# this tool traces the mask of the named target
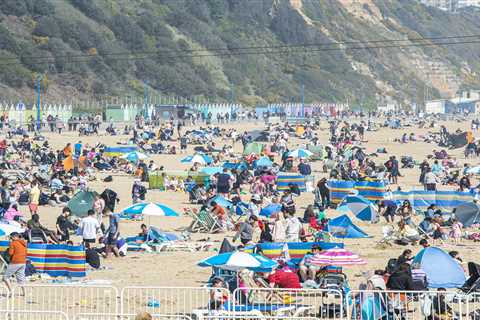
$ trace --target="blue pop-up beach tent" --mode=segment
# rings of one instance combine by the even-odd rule
[[[342,215],[330,220],[328,223],[326,232],[327,231],[335,237],[340,238],[367,238],[370,236],[355,225],[347,215]]]
[[[427,276],[428,288],[456,288],[460,287],[465,283],[466,279],[463,269],[458,262],[447,253],[441,249],[436,247],[428,247],[419,252],[413,260],[412,264],[419,264],[425,272]]]

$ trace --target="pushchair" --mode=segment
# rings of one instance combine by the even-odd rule
[[[319,309],[319,314],[320,318],[332,318],[336,319],[345,317],[346,315],[345,301],[341,299],[345,299],[348,288],[348,283],[346,275],[341,272],[333,273],[326,272],[328,273],[322,275],[319,279],[319,288],[324,290],[324,293],[322,295],[322,302]]]
[[[480,292],[480,265],[473,262],[469,262],[468,265],[469,278],[467,280],[463,285],[460,289],[467,294],[469,294],[473,292]]]
[[[410,156],[402,156],[401,158],[402,168],[414,168],[415,163],[414,162],[413,158]]]
[[[480,265],[473,262],[469,262],[468,265],[469,278],[467,280],[460,289],[465,295],[464,295],[468,300],[471,305],[477,305],[480,301],[480,297],[477,295],[480,291]],[[476,320],[480,320],[480,309],[474,309],[469,314],[469,319]],[[470,294],[472,293],[478,293],[476,294]]]

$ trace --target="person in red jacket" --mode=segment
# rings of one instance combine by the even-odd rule
[[[25,295],[24,287],[23,286],[25,282],[25,274],[27,254],[27,245],[26,241],[22,239],[19,233],[13,232],[10,236],[11,241],[9,246],[8,253],[10,257],[10,261],[3,276],[3,281],[11,294],[12,290],[11,285],[9,279],[13,276],[15,276],[18,284],[20,285],[22,290],[22,294]]]

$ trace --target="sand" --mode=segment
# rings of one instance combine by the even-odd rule
[[[201,259],[216,254],[212,252],[193,252],[129,253],[126,257],[120,258],[112,257],[101,262],[108,269],[88,272],[87,280],[107,280],[117,287],[132,285],[165,286],[192,286],[197,287],[203,285],[210,275],[211,269],[197,267],[196,263]],[[368,270],[383,269],[389,258],[396,257],[406,248],[411,248],[415,252],[420,251],[419,247],[404,247],[395,245],[386,249],[375,248],[375,243],[381,239],[381,231],[384,221],[374,225],[355,220],[356,224],[373,237],[373,238],[345,240],[346,248],[361,255],[369,263],[365,266],[344,268],[353,287],[362,280],[361,273]],[[411,155],[416,160],[422,160],[435,149],[440,149],[436,145],[420,142],[404,144],[393,142],[394,138],[400,138],[404,132],[414,132],[417,136],[427,133],[429,129],[419,129],[414,126],[397,130],[383,128],[378,131],[365,133],[368,143],[363,143],[368,154],[380,147],[385,147],[391,156]],[[99,173],[97,181],[91,182],[89,186],[94,190],[100,192],[106,187],[113,189],[118,193],[120,201],[116,208],[121,209],[131,204],[130,193],[133,177],[122,174],[113,174],[113,182],[106,183],[101,180],[107,174]],[[62,148],[68,142],[75,143],[80,140],[91,145],[101,142],[107,145],[114,145],[119,141],[127,141],[127,136],[102,136],[79,137],[77,133],[67,132],[61,135],[46,133],[49,142],[56,148]],[[166,204],[181,213],[185,207],[193,207],[188,202],[188,195],[180,192],[149,190],[146,200]],[[184,216],[177,218],[156,218],[151,220],[152,224],[166,231],[177,232],[190,224],[191,218]],[[180,160],[185,154],[175,155],[156,155],[151,158],[159,166],[163,166],[167,169],[188,169],[188,165],[181,164]],[[399,184],[407,190],[414,186],[420,187],[418,184],[419,168],[400,170],[403,177],[399,177]],[[39,210],[42,222],[53,230],[56,218],[61,213],[61,208],[42,206]],[[472,241],[464,241],[463,245],[455,246],[447,243],[445,250],[457,250],[465,261],[472,259],[471,250],[477,247]],[[138,234],[141,222],[121,221],[120,232],[124,237]],[[233,232],[222,234],[193,234],[192,238],[196,240],[208,238],[216,242],[214,247],[218,248],[223,237],[231,239]],[[265,128],[263,123],[244,122],[219,126],[227,128],[234,127],[240,131]],[[303,215],[304,208],[313,202],[313,193],[304,193],[297,199],[298,215]],[[318,133],[322,143],[326,143],[328,136],[328,124],[324,120]],[[469,123],[443,122],[451,130],[460,129],[465,130],[469,128]],[[325,175],[321,170],[321,162],[312,162],[312,169],[316,179]],[[453,152],[461,164],[465,161],[462,156],[463,148]],[[289,146],[298,146],[306,143],[306,140],[292,139]],[[375,161],[386,161],[388,155],[380,155]],[[340,214],[333,210],[328,212],[328,217],[334,217]],[[236,143],[235,151],[241,153],[241,143]],[[23,212],[29,215],[27,207],[20,207]],[[188,154],[193,154],[193,146],[189,146]],[[218,140],[216,145],[222,145],[226,142]],[[479,161],[468,160],[473,166]],[[75,238],[77,242],[81,239]]]

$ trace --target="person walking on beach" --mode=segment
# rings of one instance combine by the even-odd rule
[[[107,206],[104,211],[104,216],[108,216],[109,220],[109,226],[106,233],[107,237],[106,248],[106,254],[105,258],[108,258],[110,252],[113,252],[116,257],[120,257],[119,251],[117,247],[117,241],[119,237],[120,234],[119,229],[119,220]]]
[[[95,214],[94,210],[90,209],[89,211],[88,209],[87,217],[82,218],[80,222],[79,227],[80,228],[82,237],[86,248],[89,248],[92,243],[93,245],[96,241],[97,233],[101,228],[99,221],[95,218]]]
[[[11,295],[12,289],[9,279],[13,276],[15,276],[18,284],[21,286],[22,294],[24,297],[25,291],[23,286],[25,283],[25,275],[27,252],[27,245],[26,241],[22,239],[19,233],[13,232],[10,236],[10,244],[8,250],[8,254],[10,257],[10,261],[7,267],[3,276],[3,281]]]
[[[41,192],[38,186],[38,182],[37,181],[33,181],[31,185],[30,194],[29,208],[31,215],[36,214],[37,214],[38,210],[39,201]]]

